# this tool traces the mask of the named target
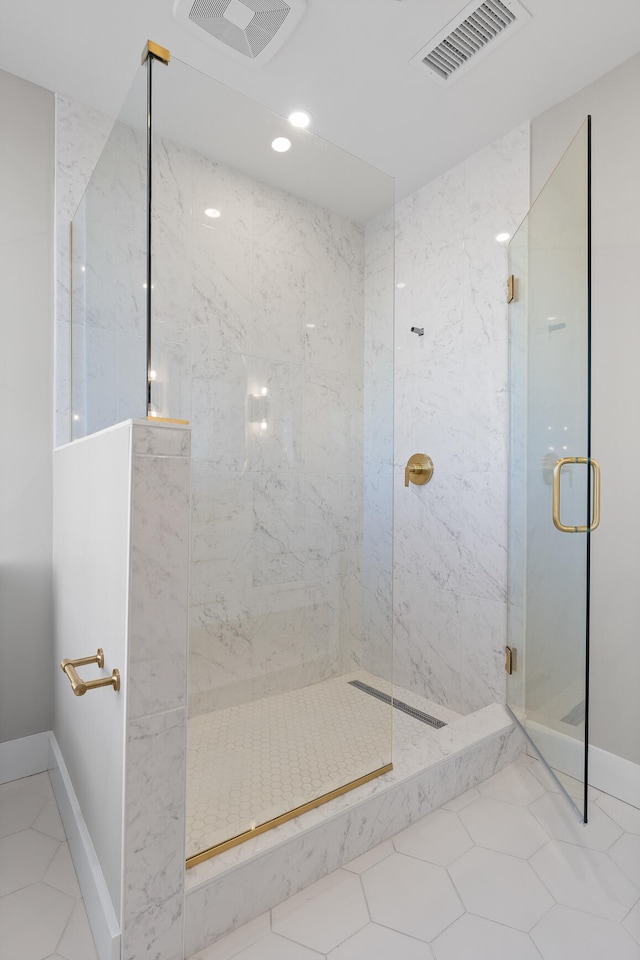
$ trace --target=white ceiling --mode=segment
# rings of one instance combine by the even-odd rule
[[[406,195],[505,132],[560,101],[637,52],[640,47],[640,0],[523,0],[533,20],[446,90],[421,75],[407,61],[465,7],[465,0],[310,0],[301,24],[273,59],[261,68],[251,68],[221,54],[185,30],[174,18],[170,0],[0,0],[0,68],[114,114],[131,84],[145,41],[150,38],[170,49],[173,55],[283,115],[301,105],[313,114],[315,132],[397,178],[397,196]]]

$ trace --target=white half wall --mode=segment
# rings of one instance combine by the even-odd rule
[[[54,554],[55,610],[54,731],[105,878],[116,916],[120,919],[124,769],[125,712],[128,678],[125,668],[127,651],[131,481],[131,421],[57,449],[54,453]],[[60,659],[92,656],[100,646],[106,655],[104,672],[91,665],[78,669],[82,678],[93,678],[117,668],[121,671],[121,691],[115,694],[112,687],[90,691],[81,697],[74,696],[69,681],[58,665]]]

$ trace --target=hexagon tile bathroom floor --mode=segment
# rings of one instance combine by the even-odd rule
[[[0,785],[0,960],[98,960],[55,798],[47,772]]]
[[[565,798],[539,762],[526,756],[476,787],[438,809],[389,840],[194,956],[192,960],[405,960],[599,960],[609,956],[619,960],[640,960],[640,810],[593,790],[587,827],[576,820]],[[582,787],[567,778],[564,782],[570,793]]]

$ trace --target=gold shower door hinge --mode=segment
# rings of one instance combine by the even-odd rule
[[[508,277],[507,288],[507,303],[513,302],[516,298],[516,279],[513,274]]]
[[[516,668],[516,651],[507,645],[505,648],[505,670],[508,675],[512,675]]]

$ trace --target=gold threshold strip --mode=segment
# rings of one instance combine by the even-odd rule
[[[186,859],[186,869],[190,868],[254,837],[278,826],[329,801],[334,799],[392,770],[393,764],[389,763],[343,786],[333,790],[309,802],[303,804],[281,815],[227,840],[191,857]]]

